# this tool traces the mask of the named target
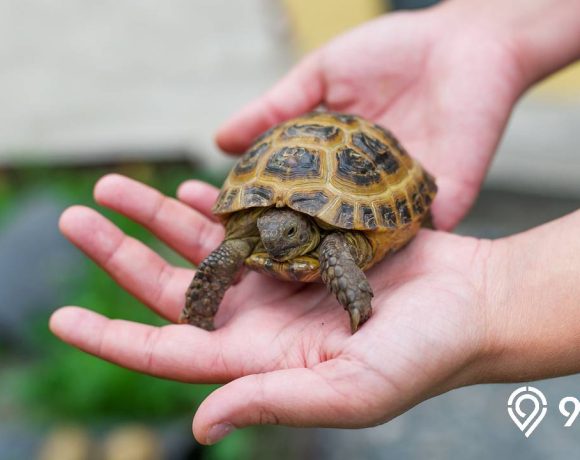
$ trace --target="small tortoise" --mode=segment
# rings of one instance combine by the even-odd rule
[[[348,312],[353,334],[371,315],[372,290],[363,272],[387,255],[403,247],[418,231],[421,226],[430,224],[429,207],[436,193],[436,186],[432,176],[413,160],[390,132],[357,116],[325,112],[314,112],[277,125],[259,137],[232,169],[213,208],[213,212],[221,218],[226,230],[225,240],[200,265],[186,295],[186,304],[179,322],[192,324],[208,330],[213,329],[213,320],[223,296],[243,265],[283,280],[310,282],[321,279]]]

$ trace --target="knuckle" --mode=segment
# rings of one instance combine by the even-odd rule
[[[280,419],[276,413],[272,409],[265,406],[266,405],[261,405],[258,409],[258,423],[261,425],[280,425]]]

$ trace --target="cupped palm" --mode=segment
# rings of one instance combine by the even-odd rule
[[[389,14],[352,30],[311,53],[267,93],[244,108],[223,126],[217,136],[218,143],[225,151],[240,152],[246,149],[257,135],[274,124],[311,110],[322,104],[331,110],[361,115],[391,129],[413,156],[419,159],[436,178],[439,188],[439,197],[433,205],[435,222],[440,229],[449,229],[455,226],[468,210],[476,196],[506,124],[513,105],[525,88],[512,43],[498,30],[491,34],[488,26],[482,27],[476,19],[469,23],[455,19],[444,5],[421,12]]]
[[[187,325],[151,326],[106,318],[78,307],[67,307],[56,312],[51,321],[52,330],[62,339],[86,351],[126,367],[162,377],[191,382],[231,382],[211,394],[197,412],[193,429],[200,442],[211,442],[210,428],[224,422],[238,427],[259,423],[356,427],[381,423],[428,397],[470,381],[472,361],[481,345],[483,316],[480,308],[484,297],[485,261],[491,243],[427,230],[423,231],[404,249],[367,272],[375,294],[373,316],[358,332],[351,336],[347,315],[323,285],[281,282],[251,271],[226,293],[216,319],[217,331],[209,332]],[[65,212],[60,222],[64,234],[113,276],[118,283],[172,323],[177,321],[193,271],[172,266],[137,240],[127,236],[106,219],[89,208],[73,207]],[[223,228],[203,214],[218,191],[202,183],[188,183],[180,191],[181,198],[197,210],[162,195],[146,186],[121,176],[107,176],[96,185],[96,200],[144,225],[195,264],[199,262],[223,237]]]

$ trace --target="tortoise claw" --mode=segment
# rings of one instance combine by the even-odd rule
[[[363,307],[361,312],[361,305],[356,305],[348,309],[350,319],[351,331],[353,335],[371,316],[372,314],[372,309],[369,304],[367,309]]]
[[[359,310],[355,309],[353,309],[353,310],[348,313],[350,313],[350,317],[351,333],[354,334],[358,329],[360,321],[360,314]]]

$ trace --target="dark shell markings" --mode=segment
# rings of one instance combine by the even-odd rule
[[[285,139],[298,138],[311,140],[315,142],[325,142],[336,138],[339,136],[340,132],[339,128],[332,126],[327,126],[316,124],[296,124],[288,127],[284,130],[281,136],[281,139]]]
[[[314,112],[273,127],[257,139],[254,144],[239,160],[230,173],[214,209],[216,213],[224,216],[247,208],[277,206],[288,207],[316,218],[321,225],[359,231],[380,232],[411,231],[423,221],[436,192],[435,180],[411,157],[407,154],[391,132],[375,124],[353,115],[319,112]]]
[[[269,187],[257,185],[245,187],[243,195],[243,202],[244,206],[249,207],[268,206],[273,196],[273,190]]]
[[[380,174],[377,170],[376,165],[369,159],[349,147],[343,147],[337,153],[337,175],[343,179],[359,186],[364,186],[377,183],[381,180]]]
[[[317,191],[315,192],[295,192],[290,198],[290,204],[293,209],[311,215],[315,215],[328,203],[329,199],[325,193],[321,191]]]
[[[309,149],[302,147],[284,147],[271,154],[265,169],[265,173],[283,180],[291,180],[296,179],[320,177],[321,173],[320,153],[313,149]]]
[[[388,174],[395,174],[399,168],[399,163],[396,157],[390,150],[388,146],[379,141],[378,139],[370,137],[362,132],[357,132],[352,137],[353,144],[366,154],[373,159],[377,166]]]
[[[239,159],[234,168],[234,172],[238,175],[246,174],[250,173],[254,171],[261,155],[267,151],[269,147],[269,143],[266,142],[253,147],[248,151]]]

